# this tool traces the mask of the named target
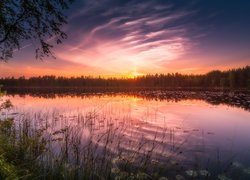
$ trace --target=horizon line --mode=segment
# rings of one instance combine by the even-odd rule
[[[104,75],[85,75],[67,76],[61,76],[50,74],[46,75],[42,75],[26,77],[24,75],[15,77],[13,76],[8,76],[2,77],[0,76],[1,79],[7,79],[12,78],[17,79],[24,78],[26,79],[44,77],[53,77],[57,78],[61,77],[69,79],[70,78],[85,78],[100,79],[98,78],[105,79],[135,79],[141,77],[151,76],[162,75],[174,75],[176,74],[184,76],[203,76],[216,71],[223,73],[223,72],[227,72],[241,69],[250,67],[250,65],[246,65],[241,67],[236,68],[232,68],[225,70],[221,70],[217,69],[211,70],[205,73],[196,73],[198,74],[192,73],[191,74],[185,73],[177,72],[159,73],[154,73],[142,74],[142,73],[137,75],[111,76],[108,77]]]

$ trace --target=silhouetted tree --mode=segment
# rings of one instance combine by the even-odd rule
[[[0,3],[0,59],[5,61],[12,57],[13,51],[20,48],[23,44],[24,41],[31,40],[33,44],[36,44],[36,58],[43,58],[44,56],[48,56],[53,55],[51,49],[53,46],[49,40],[52,40],[57,43],[61,43],[63,39],[67,38],[67,35],[61,30],[62,26],[66,23],[66,18],[62,11],[68,8],[68,6],[73,0],[1,0]]]
[[[67,78],[65,77],[48,76],[38,77],[34,77],[27,79],[25,77],[21,77],[16,79],[12,77],[0,79],[0,84],[2,84],[6,87],[124,87],[128,88],[133,87],[146,87],[155,88],[182,87],[217,88],[250,88],[250,66],[245,66],[247,67],[225,71],[212,71],[206,74],[202,75],[183,75],[178,73],[172,74],[160,74],[140,76],[135,78],[110,78],[106,79],[100,77],[96,78],[88,76],[74,77]]]
[[[235,71],[233,70],[229,72],[229,77],[228,75],[229,79],[229,84],[231,88],[234,88],[236,83],[235,82],[236,78],[235,75]]]

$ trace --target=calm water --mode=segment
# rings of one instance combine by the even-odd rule
[[[250,113],[248,104],[242,107],[242,102],[237,101],[234,103],[229,103],[222,100],[218,102],[219,96],[216,96],[217,103],[210,99],[210,104],[207,99],[191,97],[185,99],[185,96],[176,98],[157,98],[140,95],[116,94],[92,94],[77,96],[69,95],[51,96],[13,95],[4,97],[11,101],[14,107],[8,114],[18,119],[27,115],[34,119],[34,125],[41,119],[45,118],[52,124],[51,129],[56,130],[66,127],[71,127],[76,131],[81,133],[82,141],[87,142],[90,137],[94,139],[96,143],[102,146],[103,142],[97,139],[109,128],[113,129],[115,139],[122,139],[119,143],[119,147],[129,152],[138,151],[137,146],[142,144],[141,153],[154,147],[154,158],[158,161],[165,161],[167,157],[172,156],[174,160],[178,162],[187,169],[197,166],[216,171],[222,171],[230,166],[237,166],[239,163],[241,168],[246,170],[250,165]],[[117,144],[109,146],[112,151],[116,152]],[[1,116],[7,116],[4,112]],[[144,147],[142,142],[145,142]]]

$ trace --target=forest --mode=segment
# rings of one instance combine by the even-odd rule
[[[250,88],[250,66],[246,66],[242,68],[232,69],[225,71],[214,70],[206,74],[200,75],[186,75],[178,73],[157,74],[151,75],[140,76],[132,78],[109,78],[97,77],[85,76],[77,77],[47,76],[43,76],[27,78],[23,77],[16,78],[12,77],[0,78],[0,84],[4,87],[44,87],[80,87],[84,88],[91,87],[127,87],[125,88],[134,87],[160,87],[158,88],[184,87],[219,88]]]

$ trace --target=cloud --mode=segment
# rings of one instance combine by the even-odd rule
[[[88,16],[87,22],[93,22],[88,24],[86,29],[83,22],[82,27],[78,25],[78,27],[73,26],[69,29],[74,36],[63,50],[59,50],[57,53],[60,58],[66,61],[71,61],[75,63],[84,64],[99,69],[99,72],[111,73],[128,72],[135,68],[139,70],[148,69],[163,70],[162,62],[168,62],[179,58],[194,45],[189,35],[189,24],[184,20],[195,12],[186,10],[172,10],[172,4],[163,4],[156,1],[141,2],[129,1],[126,3],[114,3],[114,1],[102,1],[101,5],[99,1],[86,1],[89,7],[71,16],[73,21],[85,20]],[[89,16],[90,13],[94,16]]]
[[[34,57],[35,46],[25,42],[22,47],[20,53],[15,51],[13,62],[15,63],[0,64],[0,75],[17,74],[27,74],[31,75],[46,74],[69,75],[100,75],[104,76],[108,75],[113,76],[125,75],[135,71],[139,73],[145,73],[190,72],[198,73],[205,72],[210,68],[219,67],[236,67],[249,64],[249,58],[241,58],[242,54],[249,54],[249,38],[248,34],[250,26],[248,26],[249,12],[246,7],[241,4],[229,3],[226,8],[221,2],[186,1],[140,0],[79,0],[74,2],[72,7],[67,12],[68,20],[69,24],[62,29],[68,33],[68,39],[54,49],[57,60],[50,59],[47,61],[37,62]],[[241,19],[241,21],[236,21],[236,19]]]

